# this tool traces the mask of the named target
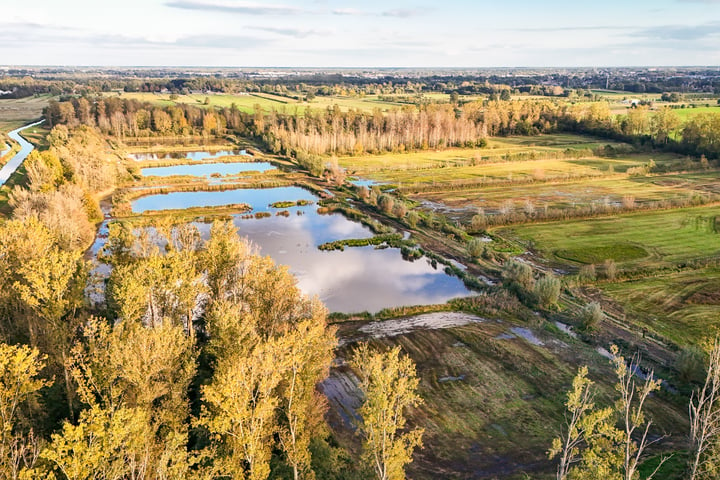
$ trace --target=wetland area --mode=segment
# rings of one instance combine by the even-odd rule
[[[4,385],[3,362],[37,350],[32,381],[9,440],[0,437],[0,452],[38,441],[39,456],[25,455],[12,465],[25,465],[19,476],[5,475],[7,463],[0,454],[0,478],[42,478],[101,478],[95,472],[120,472],[113,478],[222,478],[356,480],[383,478],[369,459],[374,406],[391,404],[385,395],[399,395],[393,451],[393,478],[471,480],[623,479],[625,442],[639,449],[636,480],[647,480],[660,462],[656,479],[687,480],[695,444],[689,441],[688,403],[696,399],[716,352],[720,372],[720,344],[711,340],[720,327],[720,144],[715,71],[703,69],[611,70],[449,72],[339,70],[335,73],[208,69],[183,71],[143,69],[102,71],[52,69],[15,78],[14,70],[0,70],[0,98],[0,119],[0,329],[0,394]],[[568,476],[556,475],[560,459],[547,457],[556,440],[572,430],[569,393],[585,384],[592,409],[602,415],[601,433],[581,440]],[[648,390],[636,428],[628,435],[624,415],[640,406],[636,395],[624,409],[620,383]],[[67,462],[82,464],[88,475],[68,476]],[[611,474],[592,473],[599,457],[609,461]],[[248,427],[258,442],[242,437]]]
[[[248,205],[248,212],[231,215],[241,237],[247,238],[261,255],[269,255],[276,263],[288,266],[289,270],[297,279],[299,288],[308,295],[319,297],[331,312],[350,314],[367,312],[373,314],[383,309],[407,306],[443,304],[451,299],[472,294],[459,278],[446,274],[443,266],[424,258],[404,260],[399,248],[367,246],[348,248],[341,251],[322,251],[317,248],[323,244],[340,240],[370,238],[374,234],[369,228],[338,213],[318,213],[317,203],[320,199],[309,190],[294,186],[272,188],[241,188],[219,191],[177,192],[140,196],[131,202],[132,213],[139,214],[151,210],[156,213],[168,210],[176,211],[196,207],[221,207],[227,205]],[[190,175],[210,177],[214,174],[224,175],[246,171],[266,172],[276,167],[268,162],[243,162],[239,163],[206,163],[142,169],[142,176],[161,175],[165,176]],[[186,157],[189,162],[204,157],[203,152],[197,151]],[[209,233],[209,224],[196,223],[202,234]],[[294,204],[280,208],[272,206],[284,203]],[[257,212],[265,212],[270,215],[257,217]],[[142,155],[155,159],[154,153]],[[101,242],[92,247],[96,251]]]
[[[330,403],[329,421],[337,433],[351,429],[361,403],[357,377],[343,365],[359,340],[388,345],[401,344],[423,371],[421,392],[428,402],[416,418],[428,418],[444,407],[460,413],[478,390],[494,392],[490,406],[473,403],[473,414],[460,420],[441,417],[443,424],[428,429],[425,440],[442,460],[420,461],[412,470],[422,478],[434,478],[439,465],[453,464],[458,471],[495,473],[499,462],[487,459],[492,451],[503,452],[519,444],[538,450],[551,432],[546,419],[559,423],[558,411],[550,404],[536,401],[564,389],[563,378],[569,378],[577,361],[590,365],[598,375],[610,354],[605,347],[582,346],[581,327],[561,316],[554,329],[541,329],[493,307],[491,315],[475,315],[448,305],[471,305],[501,279],[497,273],[455,261],[453,251],[446,249],[444,263],[437,263],[436,256],[408,255],[404,247],[372,242],[380,224],[371,217],[357,217],[362,204],[350,198],[364,189],[377,196],[395,193],[399,184],[409,193],[405,198],[430,218],[442,212],[461,222],[474,213],[472,205],[495,204],[485,214],[502,214],[510,194],[500,186],[473,187],[459,191],[422,188],[413,193],[407,171],[396,173],[385,158],[383,173],[366,172],[367,176],[352,176],[350,194],[329,182],[309,188],[307,179],[288,174],[269,158],[239,158],[235,149],[218,152],[197,150],[188,152],[129,154],[132,163],[153,165],[139,169],[140,177],[123,187],[132,192],[129,211],[117,219],[108,214],[91,252],[96,253],[104,243],[109,222],[143,219],[147,216],[190,219],[204,240],[208,238],[212,221],[219,217],[232,221],[240,236],[247,239],[256,251],[287,267],[303,293],[318,297],[339,322],[337,364],[320,387]],[[622,172],[613,180],[602,173],[608,164],[598,160],[558,163],[558,172],[579,163],[583,175],[589,174],[588,184],[570,177],[557,181],[552,177],[537,185],[517,176],[518,191],[549,208],[570,209],[583,207],[604,198],[606,208],[622,210],[622,192],[631,189],[656,188],[647,201],[684,195],[678,189],[630,179]],[[540,235],[525,225],[490,229],[476,239],[488,251],[510,248],[514,256],[542,270],[550,258],[552,270],[567,275],[576,261],[569,247],[531,256],[517,246]],[[609,257],[624,266],[647,261],[648,252],[633,246],[644,254],[626,258],[612,244],[595,252],[587,247],[579,249],[596,264]],[[404,241],[434,241],[405,222],[388,222]],[[543,461],[533,453],[525,463],[503,456],[500,462],[508,472],[536,469]],[[465,453],[445,450],[449,437],[469,451],[483,451],[485,456],[470,461]],[[548,189],[565,189],[578,198],[564,203],[543,197]],[[508,409],[493,382],[508,382],[516,407]],[[480,281],[486,287],[471,291],[446,265]],[[256,187],[268,178],[287,178],[288,185]],[[667,425],[679,421],[663,402],[653,406],[669,414]],[[100,282],[109,275],[109,265],[99,265],[95,271]],[[474,445],[470,439],[489,435],[499,441]],[[641,166],[644,157],[608,161]],[[153,188],[153,177],[166,179],[159,194]],[[706,179],[681,183],[681,189],[693,189]],[[443,178],[434,176],[432,182],[421,176],[414,179],[430,186]],[[442,361],[423,362],[427,350]],[[529,370],[515,373],[513,364],[528,364]],[[486,380],[480,372],[487,368],[498,369]],[[590,140],[562,137],[560,144],[576,139],[581,146]],[[183,184],[208,185],[183,192]],[[335,211],[324,206],[339,202],[346,206]],[[676,386],[663,382],[663,389],[677,394]],[[490,163],[488,171],[499,172],[502,164]],[[563,242],[579,241],[582,235],[570,235]],[[317,248],[346,242],[342,248]],[[405,162],[413,162],[417,154],[407,154]],[[543,240],[543,245],[554,245],[558,240]],[[541,375],[545,388],[533,376]],[[628,240],[635,233],[626,227]],[[442,167],[442,175],[455,175]],[[213,190],[221,178],[222,189]],[[563,235],[550,227],[549,234]],[[420,162],[434,162],[433,155]],[[643,223],[631,222],[636,230]],[[618,199],[608,202],[608,193]],[[467,168],[460,159],[458,169]],[[513,410],[517,418],[506,417]],[[528,438],[527,429],[536,432]],[[545,231],[542,223],[535,230]]]

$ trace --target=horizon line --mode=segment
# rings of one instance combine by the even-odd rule
[[[291,69],[300,70],[304,69],[309,70],[388,70],[392,69],[401,70],[469,70],[498,69],[589,69],[658,68],[666,69],[677,68],[699,68],[720,69],[720,65],[597,65],[564,66],[560,65],[550,66],[531,66],[527,65],[509,66],[475,66],[471,67],[451,66],[442,67],[438,66],[324,66],[286,66],[268,65],[262,66],[242,65],[238,66],[226,65],[220,66],[198,65],[135,65],[51,64],[0,64],[0,68],[4,69],[13,68],[95,68],[99,69],[124,68],[141,68],[145,69],[154,68],[174,69],[187,68],[212,69],[271,69],[286,70]]]

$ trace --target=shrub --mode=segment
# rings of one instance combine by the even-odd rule
[[[580,313],[580,327],[583,332],[590,333],[596,331],[604,317],[604,313],[599,303],[595,302],[591,302],[582,309]]]
[[[395,205],[393,209],[393,214],[397,217],[401,219],[404,218],[408,211],[407,207],[404,202],[400,201],[398,201]]]
[[[502,275],[503,281],[511,286],[513,284],[517,285],[525,290],[529,290],[532,288],[534,280],[532,270],[530,266],[517,260],[512,259],[504,263],[502,270]]]
[[[551,274],[546,274],[535,283],[534,292],[539,304],[544,307],[548,307],[556,305],[560,296],[561,286],[560,280]]]
[[[472,238],[467,245],[467,250],[468,254],[474,258],[477,258],[481,256],[484,250],[484,243],[481,239],[477,238]]]
[[[604,273],[606,278],[611,281],[615,279],[617,275],[617,267],[615,261],[612,259],[606,259],[603,264],[604,268]]]
[[[362,201],[367,202],[367,201],[370,197],[370,190],[365,186],[360,186],[356,187],[356,192],[358,196]]]
[[[473,231],[481,231],[485,229],[487,225],[487,218],[484,211],[480,211],[472,217],[471,222],[471,227]]]
[[[393,211],[394,202],[393,198],[387,194],[382,194],[378,197],[377,202],[378,206],[383,213],[389,214]]]
[[[581,266],[579,270],[578,277],[580,281],[592,281],[596,280],[596,269],[594,264],[585,265]]]
[[[685,347],[682,349],[675,362],[675,367],[678,373],[678,379],[684,383],[701,382],[705,375],[705,352],[699,347],[694,345]]]
[[[414,211],[411,211],[406,215],[405,219],[407,223],[411,228],[415,228],[416,227],[420,217],[419,217],[418,213]]]

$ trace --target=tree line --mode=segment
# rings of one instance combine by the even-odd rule
[[[252,125],[252,118],[233,107],[217,110],[212,110],[181,104],[174,106],[161,107],[131,99],[126,99],[115,97],[75,97],[70,100],[59,102],[52,100],[44,110],[44,117],[49,127],[61,124],[71,127],[82,125],[97,128],[100,132],[120,138],[129,137],[157,136],[222,135],[228,130],[238,134],[245,134],[248,126]]]
[[[483,146],[488,136],[533,135],[556,132],[587,133],[642,146],[715,159],[720,157],[720,115],[709,113],[693,116],[683,124],[675,111],[667,106],[652,112],[645,105],[629,109],[627,114],[618,116],[612,114],[606,102],[571,103],[551,100],[481,101],[465,103],[461,106],[448,104],[408,105],[385,113],[377,109],[370,113],[351,109],[345,112],[336,106],[321,110],[310,109],[292,114],[273,111],[265,114],[258,105],[252,114],[241,112],[234,106],[212,109],[183,104],[163,106],[117,97],[77,97],[61,102],[51,101],[44,114],[49,126],[64,124],[69,126],[84,125],[96,127],[103,133],[119,137],[190,135],[222,135],[229,133],[254,137],[263,141],[272,152],[288,155],[342,155]]]

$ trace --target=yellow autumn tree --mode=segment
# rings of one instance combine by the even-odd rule
[[[0,477],[10,479],[19,478],[22,469],[33,469],[35,456],[26,454],[37,449],[37,445],[31,431],[22,431],[19,424],[21,408],[41,389],[50,383],[39,378],[41,371],[44,367],[44,357],[36,350],[26,346],[12,346],[0,342]]]
[[[324,307],[320,306],[317,316],[299,323],[279,339],[281,349],[285,354],[282,364],[283,377],[281,382],[279,395],[280,403],[281,424],[279,433],[280,445],[292,470],[294,480],[314,478],[311,467],[310,443],[313,437],[321,432],[324,426],[323,419],[326,403],[316,389],[316,385],[327,377],[330,364],[333,358],[333,350],[337,342],[334,331],[326,328]]]
[[[190,339],[184,334],[182,327],[165,322],[152,329],[137,322],[122,323],[112,327],[103,319],[91,318],[84,327],[83,339],[73,349],[71,369],[80,400],[87,406],[80,414],[77,422],[66,422],[60,432],[53,435],[52,440],[41,455],[68,479],[113,478],[156,478],[160,479],[187,478],[192,458],[187,451],[189,406],[187,391],[195,372],[195,357]]]
[[[266,480],[270,473],[270,462],[273,444],[273,436],[277,431],[276,412],[278,401],[275,390],[281,380],[281,372],[279,367],[282,357],[279,345],[273,341],[259,343],[250,354],[234,356],[224,359],[218,365],[211,383],[203,387],[202,392],[205,405],[198,423],[208,430],[217,447],[218,455],[215,459],[216,468],[233,478],[246,478],[250,480]]]
[[[363,457],[374,472],[377,480],[401,480],[405,478],[405,467],[411,462],[414,449],[422,446],[423,429],[419,427],[406,432],[406,409],[420,404],[422,400],[417,391],[419,380],[416,374],[414,364],[409,357],[400,355],[400,345],[385,353],[372,351],[367,344],[361,344],[356,350],[350,362],[351,366],[358,374],[360,382],[359,386],[365,398],[359,412],[362,418],[360,429],[363,439]]]

